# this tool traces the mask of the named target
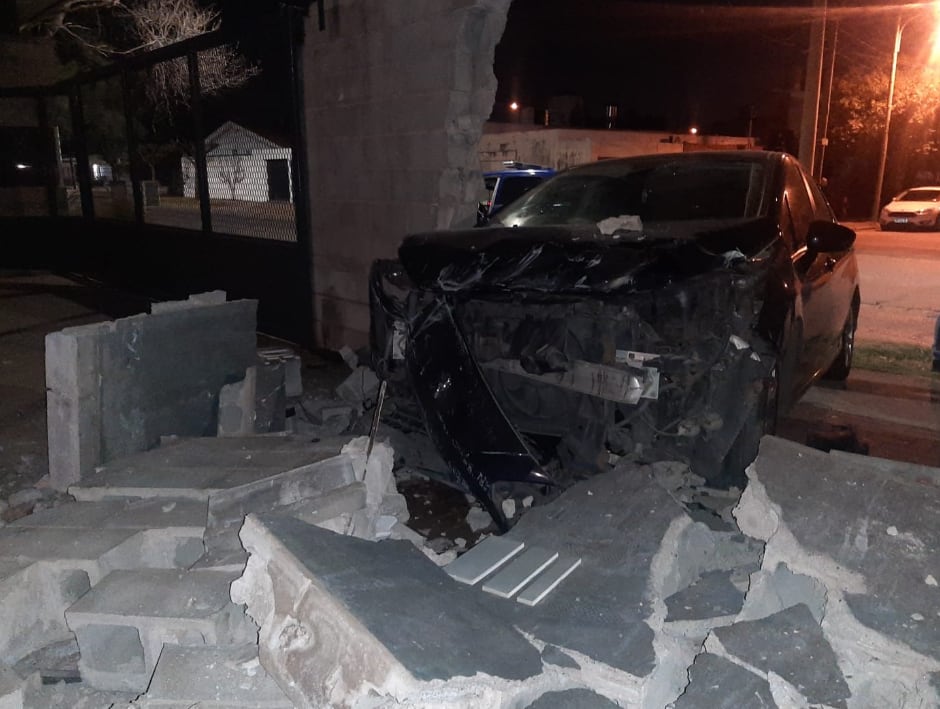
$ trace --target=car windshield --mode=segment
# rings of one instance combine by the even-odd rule
[[[935,202],[940,200],[940,189],[913,189],[907,191],[897,198],[897,201],[912,202]]]
[[[497,221],[505,226],[533,226],[595,224],[608,219],[623,219],[625,224],[638,224],[624,217],[638,217],[642,225],[659,222],[716,220],[735,221],[764,216],[768,209],[767,171],[763,163],[753,161],[640,159],[633,161],[603,161],[558,175],[528,193],[500,214]]]

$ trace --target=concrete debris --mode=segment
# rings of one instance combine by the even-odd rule
[[[337,396],[341,399],[360,407],[366,402],[374,399],[378,392],[380,382],[377,376],[369,367],[359,366],[336,389]]]
[[[245,436],[255,433],[255,405],[257,370],[253,365],[246,370],[244,379],[234,383],[224,385],[220,391],[217,433],[218,437],[235,436]]]
[[[937,689],[924,679],[940,670],[940,594],[924,582],[925,573],[940,568],[940,533],[935,522],[940,509],[940,486],[937,471],[838,453],[827,454],[775,438],[763,438],[758,459],[748,468],[748,485],[734,514],[742,531],[767,543],[761,571],[774,576],[756,584],[757,599],[744,605],[750,617],[760,612],[787,613],[786,605],[798,603],[831,649],[848,689],[848,706],[908,707],[940,705]],[[796,687],[806,687],[810,680],[794,681],[782,675]],[[809,679],[814,669],[806,663],[800,667]],[[892,525],[905,531],[894,536],[886,532]],[[771,640],[762,653],[770,658]],[[918,613],[925,621],[913,619]]]
[[[472,532],[476,533],[493,527],[493,520],[490,514],[476,503],[470,507],[467,517],[467,522]]]
[[[9,507],[17,507],[34,505],[44,497],[44,492],[34,487],[26,487],[14,493],[7,498],[7,503]]]
[[[260,361],[268,368],[283,371],[282,376],[286,396],[290,398],[300,397],[303,393],[302,372],[302,360],[292,349],[284,347],[269,347],[259,349],[257,353]]]
[[[515,516],[516,512],[516,504],[515,499],[509,498],[502,501],[501,505],[503,513],[507,519],[511,519]]]
[[[345,345],[339,349],[339,354],[351,370],[356,371],[359,365],[359,359],[355,352],[347,345]]]
[[[255,361],[257,301],[218,302],[218,293],[209,298],[195,297],[186,303],[154,307],[152,312],[112,321],[68,328],[45,336],[49,462],[50,479],[54,488],[62,490],[81,480],[101,464],[156,446],[162,435],[213,435],[217,429],[218,393],[224,384],[239,379]]]

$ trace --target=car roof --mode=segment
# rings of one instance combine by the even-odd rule
[[[610,166],[638,164],[656,165],[679,162],[695,163],[734,162],[750,162],[770,164],[775,164],[788,159],[795,160],[792,156],[786,153],[775,151],[749,150],[704,150],[692,152],[663,153],[631,156],[632,157],[606,159],[584,164],[571,168],[572,172],[593,170],[599,166]]]
[[[537,165],[515,162],[511,163],[506,163],[502,169],[483,172],[484,177],[498,177],[514,175],[528,175],[549,176],[555,173],[554,169]]]

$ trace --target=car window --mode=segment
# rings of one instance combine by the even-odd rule
[[[630,215],[638,216],[643,223],[722,220],[734,221],[759,217],[767,213],[767,172],[763,163],[744,160],[687,163],[679,161],[659,162],[597,164],[560,175],[547,182],[501,213],[500,222],[512,226],[560,225],[596,223],[605,219]]]
[[[940,190],[924,189],[912,189],[902,194],[900,197],[896,198],[897,201],[931,201],[935,202],[940,200]]]
[[[498,198],[498,202],[497,206],[503,206],[513,201],[524,194],[544,180],[541,177],[525,175],[527,176],[504,176]]]
[[[818,220],[835,221],[835,216],[827,199],[818,185],[816,181],[808,177],[805,172],[801,170],[804,183],[810,194],[814,207],[814,218]]]
[[[785,166],[785,187],[783,225],[785,234],[794,252],[805,246],[809,227],[815,216],[815,210],[808,193],[806,183],[799,168],[793,162],[788,162]]]

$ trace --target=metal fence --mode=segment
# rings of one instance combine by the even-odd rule
[[[211,234],[294,242],[306,227],[305,158],[293,53],[295,49],[289,17],[272,20],[271,25],[234,40],[231,34],[218,32],[126,59],[51,87],[0,90],[0,155],[7,156],[0,170],[0,216],[69,216],[163,226]]]

